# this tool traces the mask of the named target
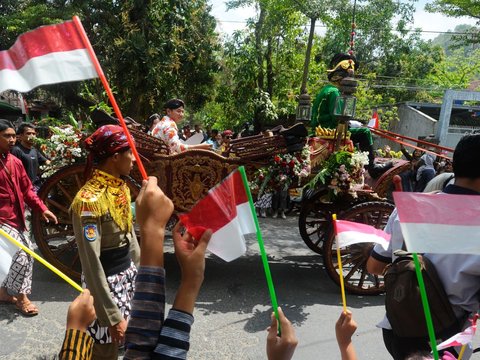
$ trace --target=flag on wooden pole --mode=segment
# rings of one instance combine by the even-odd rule
[[[0,92],[7,90],[15,90],[21,92],[27,92],[41,85],[84,80],[99,77],[73,21],[67,21],[59,24],[43,26],[20,35],[12,47],[8,50],[0,51]]]
[[[335,220],[337,240],[339,247],[344,247],[358,243],[369,243],[369,242],[381,244],[384,249],[388,248],[390,241],[390,235],[385,232],[370,225],[342,220]]]

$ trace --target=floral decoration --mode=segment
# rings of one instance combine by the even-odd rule
[[[281,190],[287,190],[291,185],[295,181],[301,182],[301,179],[309,176],[311,172],[310,157],[310,151],[308,146],[305,146],[302,151],[294,153],[276,154],[270,161],[268,166],[258,169],[255,175],[255,179],[250,184],[253,191],[258,191],[259,194],[274,192]]]
[[[332,198],[345,193],[348,193],[354,196],[356,195],[355,190],[355,186],[363,186],[365,169],[363,168],[369,163],[368,152],[357,152],[339,151],[331,154],[331,156],[322,164],[322,168],[318,174],[306,185],[306,187],[315,188],[319,182],[325,185],[330,189],[330,194]]]
[[[50,165],[44,165],[40,167],[42,173],[41,178],[47,178],[57,171],[61,167],[78,162],[84,159],[86,155],[85,150],[80,145],[82,137],[81,132],[70,125],[64,126],[50,126],[49,129],[52,135],[47,139],[37,138],[37,144],[39,148],[51,161]]]

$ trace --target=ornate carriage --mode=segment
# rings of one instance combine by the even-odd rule
[[[244,165],[251,180],[256,170],[266,165],[275,154],[288,152],[290,144],[280,132],[268,137],[258,135],[232,141],[228,149],[222,155],[206,150],[191,150],[171,156],[163,142],[133,128],[131,132],[136,141],[138,151],[148,174],[158,178],[160,187],[173,201],[177,212],[186,212],[214,186],[240,165]],[[360,192],[356,199],[341,199],[331,202],[324,199],[326,188],[320,187],[304,197],[299,220],[300,233],[307,246],[319,254],[323,253],[326,270],[335,282],[339,282],[338,267],[332,253],[334,247],[331,214],[337,213],[339,218],[366,223],[379,227],[384,226],[393,207],[385,197],[390,188],[392,177],[404,169],[406,162],[400,162],[373,184],[373,191]],[[34,214],[32,221],[33,232],[37,245],[45,258],[72,278],[79,279],[81,267],[74,237],[69,207],[76,193],[83,184],[84,164],[74,164],[58,170],[44,183],[37,195],[58,215],[58,224],[44,223],[38,214]],[[342,249],[345,273],[345,283],[348,290],[354,293],[367,294],[377,294],[383,290],[382,280],[366,273],[365,266],[371,246],[367,243]],[[127,182],[132,192],[132,199],[136,196],[142,178],[135,167]],[[319,151],[311,154],[318,160],[328,155]]]

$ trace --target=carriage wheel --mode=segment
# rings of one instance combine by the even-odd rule
[[[81,266],[74,235],[71,217],[69,213],[70,206],[76,194],[84,183],[83,175],[84,171],[84,164],[75,164],[63,168],[59,170],[47,180],[41,188],[38,194],[40,198],[58,218],[58,224],[49,223],[45,223],[42,219],[40,214],[35,211],[32,215],[32,230],[37,245],[40,251],[46,260],[70,277],[78,281],[80,280]],[[130,180],[126,180],[132,192],[132,198],[133,200],[138,192],[138,187]]]
[[[358,243],[341,249],[341,255],[345,288],[352,294],[365,295],[376,295],[384,292],[384,287],[383,278],[376,275],[369,274],[366,269],[366,263],[369,257],[374,244],[372,243]],[[380,229],[384,228],[394,207],[390,202],[372,201],[358,204],[340,213],[338,217],[339,219],[368,224]],[[330,278],[340,285],[336,247],[333,234],[325,241],[323,258],[325,267]]]
[[[331,219],[331,216],[334,208],[332,203],[322,202],[321,199],[328,191],[320,191],[311,198],[303,201],[299,216],[299,232],[306,245],[315,252],[321,255],[323,250],[324,241],[329,237],[333,230]]]

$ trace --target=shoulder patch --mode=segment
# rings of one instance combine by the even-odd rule
[[[84,236],[86,240],[92,242],[96,240],[98,236],[98,232],[97,225],[95,224],[85,224],[83,228]]]

